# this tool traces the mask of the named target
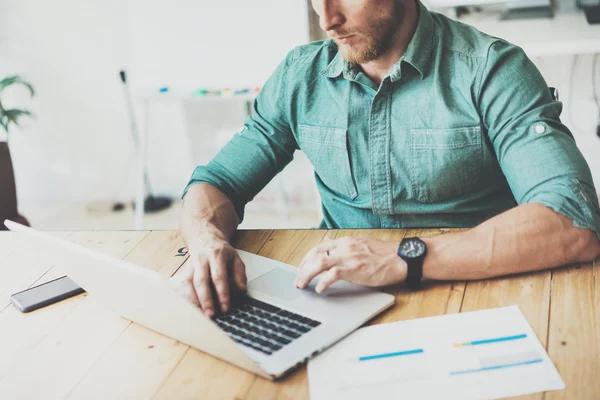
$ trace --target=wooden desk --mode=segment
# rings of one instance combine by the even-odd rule
[[[62,272],[44,261],[44,256],[16,241],[11,232],[0,233],[0,399],[27,398],[171,399],[178,398],[211,399],[308,399],[308,382],[305,368],[280,382],[269,382],[182,344],[116,316],[83,295],[28,314],[21,314],[7,299],[14,292],[61,276]],[[566,384],[566,391],[526,396],[532,399],[600,399],[600,270],[591,264],[523,276],[477,282],[437,283],[417,292],[408,292],[400,286],[384,289],[396,295],[396,305],[371,323],[379,323],[518,304],[557,367]],[[184,242],[175,231],[131,232],[56,232],[58,236],[158,271],[166,277],[172,275],[187,258],[177,255]],[[409,230],[326,231],[320,230],[273,231],[240,231],[233,242],[238,248],[296,265],[308,250],[320,242],[325,236],[366,235],[382,239],[399,241],[406,235],[434,235],[446,233],[448,229],[433,230]]]

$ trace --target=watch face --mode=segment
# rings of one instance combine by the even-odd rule
[[[404,240],[400,246],[400,251],[402,256],[409,258],[417,258],[421,256],[425,253],[426,248],[424,243],[418,239],[414,238],[412,239]]]

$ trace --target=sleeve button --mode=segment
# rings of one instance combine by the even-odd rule
[[[535,126],[535,129],[536,133],[541,134],[543,134],[546,130],[545,126],[541,124],[539,124]]]

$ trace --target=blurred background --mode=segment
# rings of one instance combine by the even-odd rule
[[[0,0],[0,80],[18,74],[36,90],[33,98],[25,85],[14,84],[0,92],[3,109],[29,109],[36,118],[19,118],[19,126],[10,125],[8,136],[0,126],[0,211],[12,208],[12,164],[19,212],[37,229],[177,229],[181,194],[196,164],[206,164],[224,143],[243,125],[254,95],[291,48],[323,37],[308,0],[53,0]],[[600,23],[600,0],[524,0],[508,3],[468,0],[424,0],[426,6],[523,47],[550,85],[557,88],[564,107],[561,119],[570,128],[591,168],[596,185],[600,186],[600,106],[598,99],[600,80]],[[293,162],[249,206],[241,228],[313,228],[320,222],[320,204],[310,162],[298,151]],[[150,195],[173,202],[168,207],[146,201],[146,210],[134,209],[133,203]],[[126,71],[127,90],[118,73]]]

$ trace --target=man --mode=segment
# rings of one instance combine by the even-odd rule
[[[209,316],[229,309],[232,289],[246,290],[244,266],[229,242],[243,216],[245,204],[291,161],[295,150],[302,149],[314,166],[324,216],[323,228],[475,227],[463,232],[397,243],[365,238],[349,238],[327,241],[309,251],[299,266],[296,287],[303,288],[319,273],[318,293],[340,279],[368,286],[384,286],[408,280],[415,286],[423,279],[471,280],[544,269],[594,259],[600,252],[600,211],[590,172],[568,129],[559,120],[562,104],[553,100],[541,75],[520,48],[429,11],[417,0],[312,0],[314,8],[331,40],[304,45],[292,50],[265,85],[255,103],[255,114],[207,166],[197,167],[184,194],[181,227],[191,258],[179,275],[180,290]]]

